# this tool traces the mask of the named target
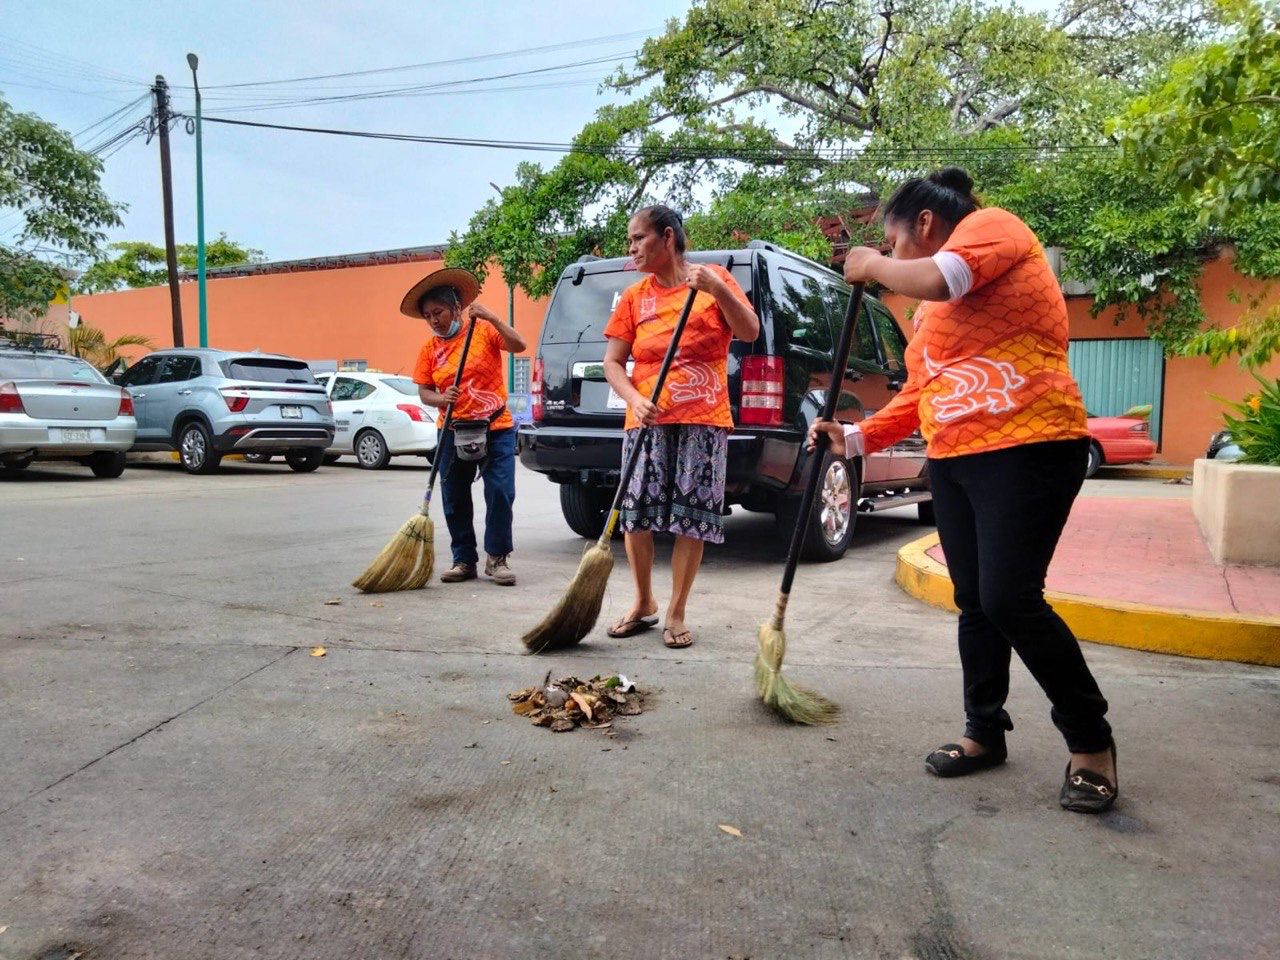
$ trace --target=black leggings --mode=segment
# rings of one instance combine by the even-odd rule
[[[1108,706],[1086,664],[1076,637],[1043,598],[1046,572],[1086,470],[1088,439],[1026,444],[993,452],[929,460],[929,470],[938,528],[959,609],[959,648],[963,671],[966,736],[990,748],[1003,749],[1005,731],[1014,729],[1005,707],[1009,684],[1010,651],[1015,650],[1052,703],[1051,717],[1072,752],[1098,752],[1112,745],[1111,729],[1104,716]]]

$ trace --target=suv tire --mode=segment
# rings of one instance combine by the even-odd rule
[[[290,450],[286,452],[285,458],[290,468],[297,472],[313,472],[319,468],[323,461],[325,451],[321,448]]]
[[[842,558],[851,543],[856,522],[859,493],[859,480],[856,467],[844,458],[826,451],[821,462],[822,474],[812,512],[809,518],[800,554],[802,559],[819,562],[831,562]],[[787,548],[797,520],[801,497],[791,497],[783,501],[777,513],[778,525]]]
[[[5,460],[0,460],[0,470],[6,470],[15,473],[20,472],[28,468],[33,461],[34,457],[29,456],[20,458],[13,458]]]
[[[354,442],[354,450],[358,464],[361,468],[373,470],[385,468],[391,459],[391,455],[384,437],[378,430],[370,428],[366,428],[357,435]]]
[[[116,451],[99,451],[89,457],[87,463],[96,478],[119,478],[123,473],[126,466],[126,456],[124,452]]]
[[[211,474],[217,472],[220,466],[222,455],[214,450],[212,440],[208,430],[200,421],[191,421],[181,427],[178,436],[178,449],[180,461],[185,471],[191,474]]]
[[[563,515],[570,528],[578,535],[590,540],[598,539],[603,531],[608,511],[612,502],[607,492],[599,488],[578,482],[560,484],[560,502]]]

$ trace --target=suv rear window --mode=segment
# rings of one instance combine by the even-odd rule
[[[305,362],[282,359],[247,357],[224,361],[222,365],[229,378],[278,383],[296,383],[314,385],[316,380]]]
[[[645,274],[635,271],[616,271],[606,273],[586,274],[580,284],[575,285],[570,277],[560,281],[544,322],[543,342],[549,344],[605,341],[604,329],[623,291],[644,278]],[[735,265],[730,272],[749,297],[751,293],[751,273],[749,264]]]
[[[103,384],[106,380],[98,371],[85,361],[74,357],[54,355],[31,355],[0,353],[0,379],[66,379]]]

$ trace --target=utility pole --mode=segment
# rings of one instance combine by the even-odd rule
[[[188,53],[187,58],[192,74],[195,97],[196,115],[195,122],[196,156],[197,210],[197,266],[198,290],[199,346],[203,348],[208,346],[208,326],[206,268],[206,251],[204,221],[202,142],[202,105],[197,73],[198,67],[198,56],[194,53]]]
[[[157,75],[155,84],[152,89],[155,99],[155,119],[160,148],[161,170],[167,268],[171,300],[174,347],[184,347],[184,340],[173,219],[173,205],[169,132],[168,124],[170,119],[168,89],[165,79],[162,75]]]

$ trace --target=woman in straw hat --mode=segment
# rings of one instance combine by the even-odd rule
[[[508,562],[512,548],[516,431],[507,404],[502,352],[519,353],[527,348],[521,334],[476,300],[480,290],[479,280],[468,270],[449,268],[435,271],[413,287],[402,300],[401,313],[427,321],[433,335],[420,350],[413,376],[423,403],[441,409],[436,425],[444,427],[443,407],[453,403],[453,425],[474,421],[487,423],[487,450],[480,460],[459,459],[454,429],[442,430],[436,453],[441,481],[444,514],[450,532],[453,566],[439,577],[446,584],[476,579],[478,559],[471,488],[478,471],[483,480],[486,507],[484,541],[486,555],[485,574],[498,584],[508,586],[517,582]],[[465,327],[470,320],[477,323],[458,387],[454,383],[466,341]]]

